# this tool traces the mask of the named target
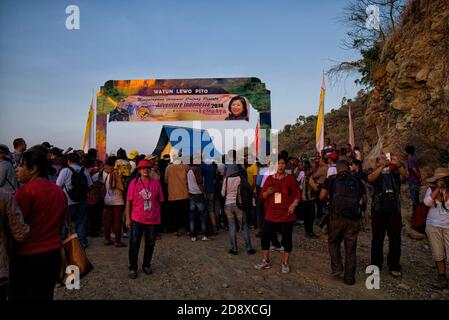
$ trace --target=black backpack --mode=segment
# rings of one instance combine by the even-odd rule
[[[398,199],[397,195],[398,193],[398,189],[393,177],[391,174],[381,174],[378,184],[373,197],[374,207],[374,211],[379,212],[387,212],[392,213],[400,211],[398,203]]]
[[[237,191],[236,204],[238,208],[247,211],[251,208],[252,204],[253,194],[252,186],[249,183],[244,177],[240,176],[241,180]]]
[[[87,200],[88,190],[88,183],[87,178],[84,173],[84,169],[82,166],[79,172],[75,170],[71,167],[69,165],[68,169],[72,172],[71,179],[71,189],[69,190],[66,189],[68,195],[73,202],[83,202]]]
[[[340,216],[354,220],[360,218],[360,202],[362,195],[362,191],[360,187],[360,181],[355,177],[349,174],[344,174],[340,175],[337,175],[334,181],[331,203],[331,210],[335,215]]]

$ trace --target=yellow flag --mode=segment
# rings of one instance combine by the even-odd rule
[[[325,92],[325,88],[324,73],[323,76],[321,89],[319,107],[317,123],[316,130],[316,148],[318,153],[322,153],[321,152],[324,148],[324,110]]]
[[[89,149],[94,147],[94,130],[93,126],[94,122],[93,123],[94,113],[94,106],[93,108],[94,101],[94,97],[92,96],[91,104],[90,104],[88,116],[84,138],[83,145],[83,149],[86,154]]]

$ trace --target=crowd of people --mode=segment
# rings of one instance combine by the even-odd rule
[[[142,235],[144,239],[144,253],[141,268],[145,274],[152,274],[151,263],[156,243],[164,232],[176,238],[185,235],[192,241],[208,241],[213,245],[214,235],[226,231],[229,236],[229,255],[237,255],[241,252],[237,235],[241,232],[246,253],[252,256],[256,251],[250,230],[257,229],[256,238],[260,238],[261,262],[253,267],[262,270],[272,268],[271,251],[282,252],[281,273],[289,273],[291,269],[289,258],[293,248],[293,231],[295,226],[304,225],[305,235],[313,241],[319,237],[315,230],[327,236],[330,259],[330,275],[337,278],[342,274],[344,283],[351,285],[355,284],[357,239],[361,228],[372,232],[371,263],[382,269],[384,265],[384,239],[388,236],[387,268],[394,277],[401,277],[401,230],[403,226],[401,211],[400,190],[401,184],[408,183],[414,210],[420,205],[419,190],[424,183],[413,146],[406,146],[404,162],[398,154],[387,153],[377,156],[375,167],[363,170],[364,159],[360,148],[349,145],[339,149],[329,140],[321,153],[310,159],[292,156],[286,151],[279,152],[276,163],[250,163],[246,155],[242,165],[238,163],[235,149],[229,152],[229,164],[215,163],[188,164],[168,156],[144,155],[135,150],[128,153],[121,148],[103,162],[98,159],[96,149],[90,149],[87,153],[69,148],[64,151],[47,142],[28,148],[23,138],[13,140],[13,152],[5,145],[0,145],[0,299],[52,299],[55,285],[59,279],[61,264],[60,250],[72,224],[83,247],[89,248],[89,238],[103,237],[105,246],[113,246],[119,249],[129,246],[129,277],[135,280],[138,276],[140,247]],[[449,168],[437,168],[433,177],[424,181],[429,184],[423,203],[429,208],[426,229],[437,271],[436,288],[447,288],[446,263],[449,253]],[[371,211],[367,210],[368,194],[371,199]],[[342,241],[345,255],[344,262],[341,253]],[[122,239],[130,237],[127,245]]]

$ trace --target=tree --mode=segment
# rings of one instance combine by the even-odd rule
[[[337,81],[344,75],[348,76],[354,73],[359,73],[362,77],[356,80],[357,84],[365,85],[368,88],[373,86],[373,74],[379,63],[382,49],[384,43],[388,34],[395,31],[400,21],[400,16],[405,6],[407,0],[353,0],[344,8],[341,21],[349,27],[347,34],[347,38],[343,40],[343,47],[350,49],[359,51],[362,57],[361,60],[341,62],[334,65],[331,69],[327,71],[327,75]],[[369,9],[377,8],[375,11]],[[376,14],[378,10],[378,17]],[[370,13],[371,17],[367,14]]]

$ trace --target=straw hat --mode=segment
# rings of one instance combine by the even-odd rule
[[[430,178],[429,178],[425,181],[432,183],[442,178],[449,177],[449,168],[437,168],[436,170],[435,168],[434,176]]]

